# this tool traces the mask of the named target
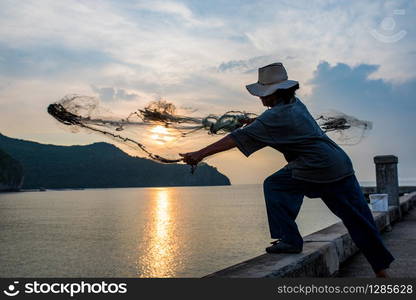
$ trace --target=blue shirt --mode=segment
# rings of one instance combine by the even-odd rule
[[[230,135],[235,141],[240,151],[247,157],[256,151],[264,147],[269,146],[281,152],[289,163],[284,167],[292,170],[292,177],[298,179],[312,182],[323,183],[336,181],[355,173],[350,159],[346,153],[333,141],[325,134],[311,115],[304,104],[296,97],[291,104],[279,104],[265,111],[253,122],[245,127],[234,130]]]

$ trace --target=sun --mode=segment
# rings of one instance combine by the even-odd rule
[[[150,136],[151,139],[156,143],[162,145],[173,140],[174,138],[166,127],[159,125],[157,125],[151,129],[150,132],[152,133]]]

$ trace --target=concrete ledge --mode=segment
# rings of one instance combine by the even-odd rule
[[[289,255],[285,254],[273,254],[275,255],[264,254],[236,265],[230,267],[207,276],[205,277],[226,277],[249,278],[272,277],[301,277],[311,273],[320,273],[328,275],[332,274],[336,270],[333,270],[333,266],[338,263],[336,253],[330,243],[326,242],[316,242],[306,244],[302,253]]]
[[[370,194],[371,194],[377,193],[377,187],[373,186],[362,186],[361,188],[363,193],[367,196]],[[416,190],[416,186],[400,186],[399,189],[399,194],[402,195],[408,193],[410,193]]]
[[[304,237],[304,245],[303,252],[298,254],[265,254],[208,275],[204,277],[250,278],[273,277],[324,277],[335,276],[338,272],[340,263],[344,262],[347,258],[356,253],[358,249],[355,245],[342,222],[340,222]],[[380,231],[391,228],[391,224],[399,220],[399,212],[397,207],[390,206],[388,213],[373,213],[374,218]],[[414,192],[400,197],[400,204],[403,215],[416,205],[416,192]]]

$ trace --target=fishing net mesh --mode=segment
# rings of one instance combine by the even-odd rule
[[[372,128],[372,122],[368,121],[360,120],[354,117],[340,112],[334,111],[330,111],[330,112],[323,114],[318,115],[316,118],[317,123],[320,125],[321,129],[340,144],[347,145],[355,145],[361,142],[362,140],[368,133]]]
[[[116,117],[108,110],[103,108],[97,98],[79,95],[67,95],[59,101],[48,106],[48,113],[61,123],[70,127],[73,132],[82,129],[107,136],[135,149],[139,149],[151,159],[163,163],[176,163],[181,161],[178,153],[197,149],[206,145],[218,136],[231,132],[257,117],[256,114],[243,111],[228,111],[221,115],[209,114],[203,117],[197,117],[181,114],[173,103],[162,100],[151,102],[146,106],[131,113],[124,118]],[[348,144],[358,144],[371,128],[371,122],[363,121],[339,112],[330,112],[316,117],[318,123],[324,131],[341,143]]]

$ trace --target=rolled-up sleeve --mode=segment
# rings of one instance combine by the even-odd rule
[[[247,157],[253,153],[263,148],[269,144],[267,142],[269,139],[267,131],[265,127],[259,120],[255,120],[254,122],[247,126],[242,128],[237,129],[230,133],[230,135],[236,143],[239,150]]]

